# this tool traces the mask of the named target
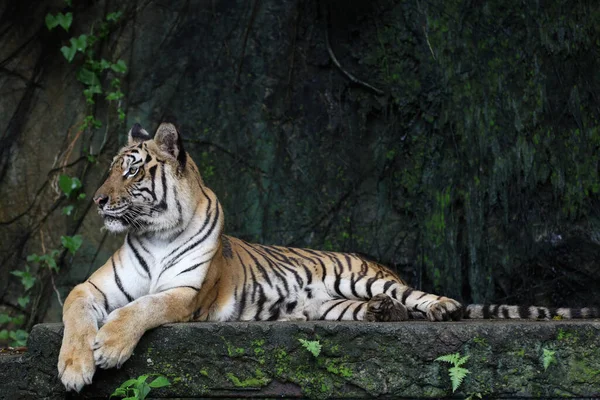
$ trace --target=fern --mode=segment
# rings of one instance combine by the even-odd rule
[[[322,347],[319,341],[311,341],[303,339],[298,339],[305,349],[306,348],[314,357],[318,357],[321,351]]]
[[[452,365],[448,370],[450,378],[452,385],[453,392],[455,392],[462,383],[464,379],[470,372],[468,369],[461,367],[466,363],[469,358],[469,354],[463,357],[458,353],[449,354],[438,357],[435,361],[439,361],[448,363]]]
[[[555,351],[549,350],[544,348],[543,351],[542,361],[543,361],[544,370],[547,370],[549,366],[553,363],[556,363],[555,355]]]

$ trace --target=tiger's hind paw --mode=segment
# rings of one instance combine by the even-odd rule
[[[373,297],[368,301],[364,319],[370,322],[382,322],[401,321],[408,320],[409,317],[407,308],[403,304],[396,300],[385,294],[381,293]]]
[[[427,318],[432,322],[438,321],[461,320],[463,313],[463,306],[458,302],[450,298],[442,297],[441,299],[431,304],[431,305],[427,311]]]

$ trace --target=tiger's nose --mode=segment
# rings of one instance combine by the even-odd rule
[[[107,195],[101,194],[99,195],[98,195],[94,198],[94,202],[97,204],[100,209],[103,209],[104,207],[108,202],[109,198]]]

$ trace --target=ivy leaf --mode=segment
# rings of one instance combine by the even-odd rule
[[[28,296],[23,296],[25,297],[20,297],[17,299],[17,303],[23,308],[26,308],[30,301],[30,297]]]
[[[73,47],[62,46],[61,49],[60,49],[63,55],[68,62],[72,62],[77,51],[77,49]]]
[[[99,78],[97,76],[94,72],[86,68],[82,68],[78,71],[77,76],[77,78],[79,81],[92,88],[96,87],[100,88],[101,87]]]
[[[65,215],[69,216],[71,215],[74,208],[74,206],[73,205],[69,205],[62,208],[62,214]]]
[[[5,329],[4,329],[0,331],[0,340],[7,340],[9,337],[8,331]]]
[[[10,344],[14,347],[18,347],[25,346],[28,337],[28,333],[25,331],[20,329],[15,331],[10,331],[8,334],[11,339],[14,341]]]
[[[81,182],[78,178],[74,177],[69,177],[68,175],[62,174],[59,178],[59,186],[63,193],[68,197],[82,186]]]
[[[0,324],[4,324],[8,323],[12,321],[12,319],[8,314],[4,313],[0,313]]]
[[[87,48],[88,42],[88,36],[84,34],[83,34],[76,38],[71,38],[70,41],[71,45],[75,47],[76,49],[77,50],[83,52]]]
[[[61,242],[64,247],[72,254],[74,255],[76,252],[81,246],[83,239],[81,235],[76,235],[72,236],[61,236]]]
[[[73,13],[69,12],[65,14],[60,13],[56,15],[56,20],[58,24],[59,25],[66,31],[68,31],[72,23],[73,19]]]
[[[116,72],[119,73],[124,73],[127,71],[127,67],[125,62],[123,60],[119,60],[117,63],[113,63],[111,66],[111,69]]]
[[[110,22],[116,22],[121,18],[122,14],[121,10],[116,12],[110,13],[106,16],[106,20]]]
[[[108,101],[112,101],[121,99],[124,95],[121,91],[116,91],[114,92],[110,92],[106,97],[106,98]]]
[[[322,347],[319,341],[311,341],[302,339],[298,339],[303,346],[304,347],[315,357],[318,357],[321,351]]]
[[[52,14],[48,13],[45,18],[45,22],[48,29],[49,30],[51,30],[58,26],[58,22],[57,20]]]
[[[159,388],[164,387],[172,385],[171,384],[167,378],[163,376],[158,376],[157,378],[152,381],[149,385],[152,388]]]

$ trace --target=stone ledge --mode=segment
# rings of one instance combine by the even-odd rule
[[[134,355],[120,370],[97,371],[92,385],[73,398],[104,399],[124,380],[146,373],[162,373],[176,383],[171,387],[152,390],[151,398],[262,397],[358,398],[376,396],[394,398],[438,398],[452,395],[447,366],[433,360],[440,355],[457,352],[471,356],[465,366],[471,371],[456,394],[462,396],[478,393],[495,397],[600,397],[600,321],[591,321],[508,321],[472,321],[440,323],[419,322],[401,323],[261,322],[257,323],[193,323],[168,325],[147,333],[138,346]],[[61,341],[62,324],[43,324],[35,326],[29,339],[29,351],[26,355],[0,357],[0,399],[62,399],[67,397],[56,375],[56,362]],[[320,341],[322,353],[316,358],[299,343],[298,338]],[[555,361],[545,371],[542,362],[543,349],[555,351]]]

